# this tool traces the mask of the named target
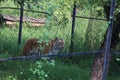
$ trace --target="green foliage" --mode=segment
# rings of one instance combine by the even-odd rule
[[[0,41],[1,42],[3,43],[0,43],[0,49],[1,47],[0,52],[4,52],[8,51],[16,53],[17,51],[17,47],[16,49],[17,45],[17,36],[16,38],[17,33],[16,30],[12,32],[11,31],[10,29],[6,28],[4,29],[0,29],[0,38],[1,36]],[[8,32],[7,33],[7,34],[4,33]],[[13,36],[8,36],[11,35]],[[13,40],[14,40],[14,41],[13,42]]]
[[[71,20],[71,14],[72,8],[70,7],[73,7],[73,1],[75,0],[65,0],[67,1],[61,0],[51,0],[47,1],[47,0],[46,1],[40,0],[35,0],[35,1],[33,0],[32,2],[28,0],[28,1],[25,2],[25,9],[36,10],[38,10],[43,11],[48,13],[50,14],[46,15],[46,25],[47,27],[51,27],[53,25],[57,25],[62,24],[63,26],[61,27],[66,27],[67,23]],[[17,2],[17,3],[22,4],[20,3],[24,0],[14,0],[14,2],[11,3]],[[16,3],[15,5],[13,6],[19,7]],[[31,15],[26,12],[25,13],[27,15]],[[10,3],[12,2],[7,1],[5,1]],[[36,14],[37,16],[41,14]],[[20,13],[15,13],[18,14]]]
[[[48,80],[49,76],[48,75],[43,69],[43,65],[46,65],[44,64],[51,66],[51,64],[54,65],[55,64],[54,61],[50,63],[49,60],[48,62],[46,58],[43,59],[44,61],[45,62],[41,61],[37,61],[34,67],[30,68],[30,72],[31,71],[33,75],[30,79],[34,78],[33,79],[47,80]]]
[[[0,58],[10,57],[15,56],[20,56],[20,54],[26,41],[27,40],[31,38],[38,38],[40,42],[43,41],[47,42],[57,36],[64,39],[65,43],[65,51],[63,52],[69,52],[69,48],[71,35],[71,14],[73,6],[73,0],[26,0],[25,4],[25,8],[28,9],[32,10],[45,11],[49,13],[50,14],[42,16],[39,14],[37,14],[25,12],[25,15],[37,17],[42,17],[46,18],[47,23],[46,23],[45,27],[35,28],[28,28],[28,26],[23,26],[22,41],[22,43],[20,47],[20,51],[17,50],[18,46],[17,45],[18,33],[18,29],[17,27],[11,28],[0,28]],[[48,79],[49,80],[58,80],[56,79],[65,80],[89,80],[90,78],[90,70],[93,59],[94,56],[84,55],[79,55],[81,56],[71,57],[70,58],[54,59],[56,60],[51,62],[45,60],[36,62],[35,60],[14,61],[1,63],[0,66],[0,72],[1,76],[0,79],[3,80],[33,80],[36,78],[42,80]],[[85,19],[80,19],[76,18],[75,33],[74,44],[74,48],[75,46],[74,52],[87,51],[94,51],[98,50],[103,39],[104,34],[107,28],[107,22],[101,21],[91,20],[92,21],[92,25],[88,25],[90,20]],[[77,7],[78,11],[77,15],[84,16],[89,16],[90,14],[90,10],[89,12],[90,6],[94,14],[92,17],[103,17],[104,19],[104,15],[97,16],[97,12],[94,12],[97,10],[98,12],[101,11],[103,15],[103,9],[100,5],[104,5],[103,2],[106,4],[110,2],[107,0],[92,0],[94,1],[88,0],[76,0]],[[14,4],[13,0],[12,1],[8,0],[1,0],[6,2],[1,2],[2,6],[6,6],[6,5],[14,7],[19,7],[18,4]],[[1,13],[13,15],[19,15],[19,11],[14,10],[10,10],[6,11],[2,10]],[[113,76],[119,76],[116,71]],[[116,50],[120,50],[119,46]],[[111,78],[110,76],[111,80],[114,80]],[[116,78],[117,80],[120,78]]]
[[[0,73],[4,74],[6,74],[2,76],[5,78],[8,78],[8,76],[12,76],[12,77],[17,79],[17,80],[21,79],[23,80],[31,78],[33,78],[29,80],[35,80],[33,79],[37,76],[38,80],[39,78],[39,74],[41,75],[43,72],[44,75],[42,78],[46,78],[45,75],[45,73],[48,75],[48,80],[50,79],[57,80],[55,79],[65,80],[63,79],[68,80],[70,79],[75,80],[73,79],[89,80],[90,65],[92,62],[92,60],[90,61],[91,57],[87,58],[83,57],[76,57],[72,59],[68,58],[70,59],[65,58],[61,60],[63,61],[59,62],[56,62],[55,66],[53,61],[52,65],[46,64],[50,62],[46,62],[42,63],[41,62],[42,68],[40,68],[39,69],[38,64],[34,63],[35,61],[33,60],[27,61],[17,61],[9,62],[0,65],[2,69],[0,69],[0,71],[6,70],[4,71],[10,73],[9,70],[12,71],[14,71],[14,73],[13,72],[10,74]],[[37,38],[40,40],[47,40],[55,38],[57,34],[57,36],[64,39],[65,43],[65,52],[69,52],[70,33],[71,29],[70,27],[71,25],[70,23],[64,28],[62,28],[54,26],[52,28],[48,29],[44,27],[37,28],[33,28],[23,27],[22,43],[20,52],[17,52],[17,44],[18,32],[18,28],[6,28],[0,29],[0,37],[3,37],[1,38],[0,39],[0,48],[1,52],[0,57],[2,58],[4,57],[19,56],[22,51],[24,43],[25,43],[27,39],[33,38]],[[89,35],[90,39],[89,43],[86,45],[84,41],[86,40],[84,39],[86,31],[87,25],[88,20],[78,19],[77,19],[76,23],[75,36],[75,40],[74,38],[75,44],[75,52],[86,50],[96,50],[96,48],[99,48],[98,43],[99,45],[101,41],[101,37],[102,37],[105,30],[105,23],[104,26],[102,21],[98,23],[96,21],[94,26],[91,27],[96,28],[90,33],[93,33],[93,35]],[[80,14],[88,15],[86,11],[86,10],[82,13]],[[86,48],[86,46],[90,46],[90,48]],[[33,72],[36,70],[37,70],[34,75]],[[98,34],[96,34],[95,30],[96,31],[98,31]],[[32,72],[31,70],[28,70],[32,68]],[[99,25],[100,25],[100,27],[96,26]],[[42,72],[41,72],[42,69],[44,71]],[[98,35],[99,33],[99,37],[97,37]],[[63,76],[63,72],[65,73]],[[17,74],[14,74],[15,72]],[[68,65],[70,64],[71,66]],[[95,33],[96,35],[94,35]],[[57,61],[56,59],[55,61]],[[6,77],[4,76],[6,75]],[[3,79],[5,80],[7,79]]]
[[[47,80],[54,80],[58,79],[63,80],[70,80],[68,79],[74,80],[78,79],[85,80],[83,79],[88,80],[89,80],[90,76],[89,75],[90,69],[90,65],[85,64],[87,65],[83,67],[83,63],[81,63],[82,65],[77,65],[71,64],[73,65],[68,65],[67,63],[59,62],[57,61],[56,63],[56,59],[52,61],[48,61],[41,59],[43,60],[38,60],[36,63],[36,60],[31,60],[27,61],[29,60],[23,61],[14,61],[16,62],[12,61],[6,62],[0,64],[0,73],[1,75],[0,80],[7,80],[7,79],[11,80],[15,79],[13,80],[22,80],[20,79],[25,80],[45,80],[43,79],[40,78],[46,78],[44,79]],[[44,76],[48,75],[48,77],[47,78]],[[32,73],[35,71],[35,74]],[[87,61],[86,59],[85,63]],[[31,70],[32,67],[32,72]],[[42,77],[39,76],[42,75],[40,76]]]
[[[40,8],[44,11],[48,12],[49,13],[46,17],[46,21],[47,21],[46,25],[47,27],[51,27],[51,25],[56,25],[63,24],[63,27],[65,27],[67,23],[71,20],[71,12],[72,8],[71,8],[73,4],[73,1],[71,0],[72,1],[66,0],[68,1],[60,0],[48,0],[50,1],[45,1],[39,2],[39,5],[41,5]]]
[[[18,16],[19,14],[19,10],[6,9],[0,9],[0,14],[9,15],[14,16]],[[9,0],[8,0],[4,2],[0,2],[0,7],[14,7],[18,8],[20,6],[15,5],[13,1]]]
[[[16,76],[8,75],[10,76],[7,76],[1,79],[2,80],[18,80]]]
[[[61,58],[63,59],[58,59],[63,61],[58,61],[57,59],[57,61],[55,65],[56,66],[51,67],[53,66],[48,66],[44,65],[44,69],[47,73],[49,75],[49,79],[47,80],[58,80],[56,79],[65,80],[89,80],[90,78],[89,71],[90,73],[90,66],[92,65],[86,64],[86,67],[83,63],[81,63],[83,61],[82,60],[82,59],[78,62],[78,64],[73,64],[69,64],[70,61],[69,61],[66,63],[64,63],[64,59],[66,58]],[[87,59],[85,62],[89,59],[85,58]],[[84,58],[83,62],[85,60]],[[85,67],[82,67],[83,66]]]

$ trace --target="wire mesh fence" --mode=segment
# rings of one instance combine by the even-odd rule
[[[19,80],[23,79],[28,80],[39,80],[37,79],[46,80],[58,80],[56,79],[63,80],[90,80],[91,76],[91,68],[93,65],[95,54],[103,53],[100,51],[103,51],[105,43],[104,39],[107,31],[108,26],[108,22],[104,18],[103,12],[100,16],[99,14],[92,6],[89,11],[87,8],[83,9],[78,7],[78,5],[76,5],[76,11],[74,27],[74,33],[72,38],[71,36],[72,28],[72,17],[73,17],[72,8],[71,9],[72,16],[70,15],[66,17],[66,14],[56,16],[57,12],[53,15],[49,14],[45,14],[41,15],[42,14],[35,13],[36,15],[34,16],[38,16],[40,15],[44,20],[45,21],[43,25],[38,27],[27,27],[32,25],[32,23],[27,22],[23,23],[22,29],[21,44],[19,50],[17,45],[18,39],[18,24],[13,28],[1,28],[0,31],[0,42],[0,54],[1,52],[0,57],[0,61],[3,61],[0,66],[1,74],[2,74],[1,79],[5,80],[6,79],[12,79]],[[21,57],[21,54],[23,51],[25,43],[30,39],[37,38],[40,42],[43,41],[47,42],[56,38],[56,37],[60,38],[64,40],[64,50],[59,52],[57,56],[56,54],[50,55],[43,55],[25,56]],[[108,80],[119,80],[119,55],[113,55],[110,66],[108,74]],[[71,42],[71,37],[73,42],[72,53],[70,49]],[[26,12],[24,12],[24,16],[25,16],[30,17],[27,15],[33,15]],[[115,49],[115,51],[119,52],[119,43],[118,45]],[[35,20],[37,18],[32,18],[32,20],[34,19]],[[0,11],[2,13],[4,13],[4,11]],[[31,45],[27,47],[31,48]],[[49,4],[48,7],[50,6],[51,7]],[[29,23],[27,24],[24,23]],[[44,58],[41,57],[46,57]],[[14,72],[15,74],[12,73]]]

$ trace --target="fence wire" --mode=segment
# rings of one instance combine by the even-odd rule
[[[20,79],[27,80],[36,80],[40,79],[47,80],[58,80],[56,79],[63,80],[90,80],[90,77],[91,67],[93,63],[95,56],[95,54],[103,52],[103,47],[104,41],[104,37],[106,34],[108,23],[104,17],[103,12],[100,16],[93,8],[87,9],[85,9],[77,8],[76,16],[75,20],[74,33],[73,44],[74,48],[73,49],[73,54],[71,51],[70,53],[71,36],[72,18],[73,16],[70,17],[70,20],[63,19],[62,21],[56,21],[59,20],[55,16],[53,17],[48,16],[51,14],[38,14],[38,13],[33,16],[27,12],[24,13],[24,16],[31,17],[33,17],[40,16],[45,20],[45,23],[40,25],[36,27],[32,25],[34,24],[29,22],[24,22],[22,28],[22,41],[20,47],[20,49],[17,48],[18,28],[18,22],[15,22],[15,25],[10,25],[15,27],[8,27],[9,25],[1,25],[3,26],[0,30],[0,54],[0,58],[1,63],[0,66],[0,71],[1,75],[0,79],[4,80],[9,79],[22,80]],[[22,57],[20,56],[23,50],[25,44],[28,39],[36,38],[43,41],[54,39],[56,37],[58,37],[63,39],[65,44],[65,49],[62,51],[57,55],[44,55],[24,56]],[[119,80],[120,78],[118,74],[120,73],[119,70],[120,56],[118,55],[112,55],[112,59],[111,60],[107,78],[109,80]],[[111,53],[115,54],[119,54],[119,42],[118,44],[115,48]],[[15,10],[16,11],[16,15],[19,16],[19,11]],[[1,11],[0,10],[0,14],[6,13],[7,12]],[[7,10],[11,13],[13,13],[11,9]],[[114,40],[113,44],[117,42],[118,42],[117,38],[116,41]],[[46,59],[42,58],[44,57],[48,57]],[[34,23],[35,24],[37,25],[37,23]],[[59,15],[58,18],[60,18]],[[61,57],[63,58],[58,58]],[[43,77],[38,77],[41,76]]]

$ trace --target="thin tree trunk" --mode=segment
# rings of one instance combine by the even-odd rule
[[[97,54],[93,63],[93,65],[91,71],[91,80],[102,80],[103,67],[104,61],[104,55],[102,52],[101,54]],[[111,42],[111,48],[112,50],[115,49],[115,48],[119,42],[119,38],[120,28],[120,13],[119,13],[115,16],[116,18],[115,22],[114,20],[113,30]],[[109,20],[110,8],[110,6],[106,5],[104,5],[104,12],[106,15],[107,20]],[[103,41],[100,48],[102,50],[104,50],[105,45],[106,41],[107,31],[106,29],[106,33],[105,33]],[[111,59],[111,53],[109,56],[109,59]],[[110,60],[109,61],[110,63]]]

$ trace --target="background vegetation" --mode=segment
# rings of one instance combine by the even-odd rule
[[[56,37],[57,36],[64,39],[65,43],[65,48],[63,52],[61,52],[61,54],[64,52],[70,52],[69,49],[71,34],[71,28],[72,22],[71,17],[73,5],[73,0],[37,0],[33,1],[26,1],[25,5],[25,9],[27,9],[39,11],[45,11],[49,13],[48,15],[41,14],[30,12],[24,12],[24,16],[31,17],[42,18],[46,20],[46,22],[45,26],[37,27],[31,27],[27,25],[23,25],[22,38],[22,43],[19,51],[18,48],[17,42],[18,36],[18,24],[12,28],[9,27],[5,25],[0,25],[3,27],[1,28],[0,29],[0,58],[5,58],[9,57],[20,56],[20,54],[27,39],[31,38],[46,39],[52,39]],[[0,80],[90,80],[90,71],[91,67],[94,57],[94,55],[81,55],[74,57],[60,58],[56,58],[53,60],[47,61],[49,60],[43,59],[35,60],[31,60],[13,61],[1,62],[0,67],[0,73],[1,75]],[[74,52],[87,51],[94,51],[98,50],[102,41],[104,37],[103,37],[107,28],[107,22],[105,21],[92,20],[86,19],[76,18],[75,31],[74,45],[75,47]],[[87,0],[83,1],[77,1],[77,15],[82,16],[87,16],[99,18],[105,18],[102,7],[101,3],[101,1],[99,6],[94,5],[94,1],[90,2],[88,1],[90,0]],[[110,69],[108,80],[120,80],[119,75],[119,71],[114,69],[116,68],[119,69],[117,65],[111,64],[113,65]],[[12,0],[3,0],[3,2],[0,2],[0,7],[16,7],[20,8],[18,4]],[[8,15],[19,16],[19,11],[17,10],[8,10],[0,9],[0,14],[4,14]],[[119,65],[119,62],[114,63]],[[83,6],[80,5],[83,4]]]

